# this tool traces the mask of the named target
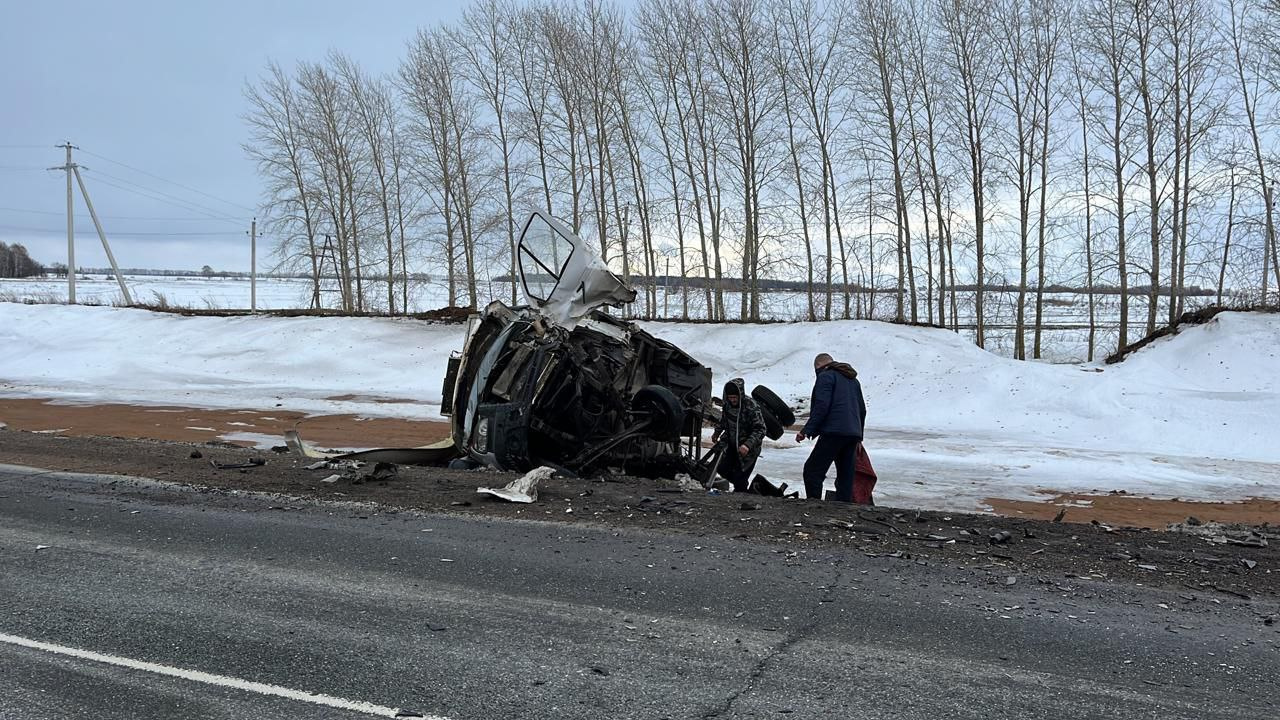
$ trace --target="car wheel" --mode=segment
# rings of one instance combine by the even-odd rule
[[[757,385],[751,393],[752,397],[764,407],[768,409],[784,428],[793,425],[796,420],[793,410],[775,393],[764,385]]]
[[[782,424],[767,407],[761,404],[760,409],[766,428],[766,437],[772,440],[777,440],[781,438],[785,432],[785,428]]]
[[[648,422],[644,433],[657,440],[669,441],[678,439],[685,424],[685,410],[677,398],[668,388],[657,385],[651,385],[643,388],[632,398],[632,410],[648,415]]]

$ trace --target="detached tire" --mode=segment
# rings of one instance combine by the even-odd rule
[[[672,441],[678,439],[685,425],[686,411],[676,397],[668,388],[658,385],[649,385],[638,391],[631,401],[632,410],[649,415],[649,420],[645,433],[651,438],[662,441]]]
[[[760,406],[761,414],[764,420],[766,428],[766,437],[772,440],[778,440],[785,434],[785,427],[774,415],[768,408],[761,404]]]
[[[752,390],[751,395],[763,408],[768,410],[784,428],[789,427],[795,423],[796,419],[794,412],[778,395],[764,385],[758,385]]]

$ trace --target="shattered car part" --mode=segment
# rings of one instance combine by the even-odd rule
[[[656,338],[633,323],[612,317],[601,309],[633,301],[636,293],[606,268],[587,243],[555,219],[536,211],[526,223],[519,244],[519,272],[529,305],[514,308],[495,301],[470,320],[463,352],[450,359],[443,390],[442,411],[452,415],[452,437],[458,452],[479,463],[505,470],[525,471],[543,464],[573,475],[612,466],[640,475],[673,477],[676,473],[693,473],[697,463],[704,417],[711,400],[711,371],[671,343]]]
[[[442,465],[457,456],[451,437],[429,445],[413,448],[386,448],[349,452],[328,452],[317,449],[306,442],[296,430],[284,431],[285,442],[293,453],[302,457],[323,460],[348,460],[378,463],[413,465]]]
[[[551,477],[555,474],[555,468],[543,466],[532,470],[502,488],[496,488],[482,487],[477,489],[477,493],[491,496],[512,502],[521,503],[534,503],[537,499],[537,489],[538,483]]]

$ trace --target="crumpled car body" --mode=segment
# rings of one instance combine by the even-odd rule
[[[610,271],[586,243],[556,219],[536,211],[524,226],[519,247],[519,273],[529,305],[513,307],[495,301],[470,319],[464,348],[451,359],[445,380],[442,412],[451,415],[452,436],[457,451],[475,462],[505,470],[521,471],[548,465],[566,473],[581,474],[616,469],[633,474],[670,477],[697,468],[704,417],[711,403],[711,371],[682,350],[633,324],[604,313],[604,306],[619,306],[635,299],[635,292]]]

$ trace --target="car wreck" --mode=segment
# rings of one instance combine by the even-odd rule
[[[701,444],[704,421],[712,410],[712,371],[679,348],[603,310],[633,302],[637,292],[612,273],[586,243],[561,222],[541,212],[534,212],[524,224],[518,247],[518,273],[529,305],[510,307],[497,300],[469,320],[463,349],[451,356],[444,381],[442,413],[451,417],[453,447],[465,462],[519,472],[542,466],[577,475],[610,470],[653,477],[692,473],[705,466]]]

